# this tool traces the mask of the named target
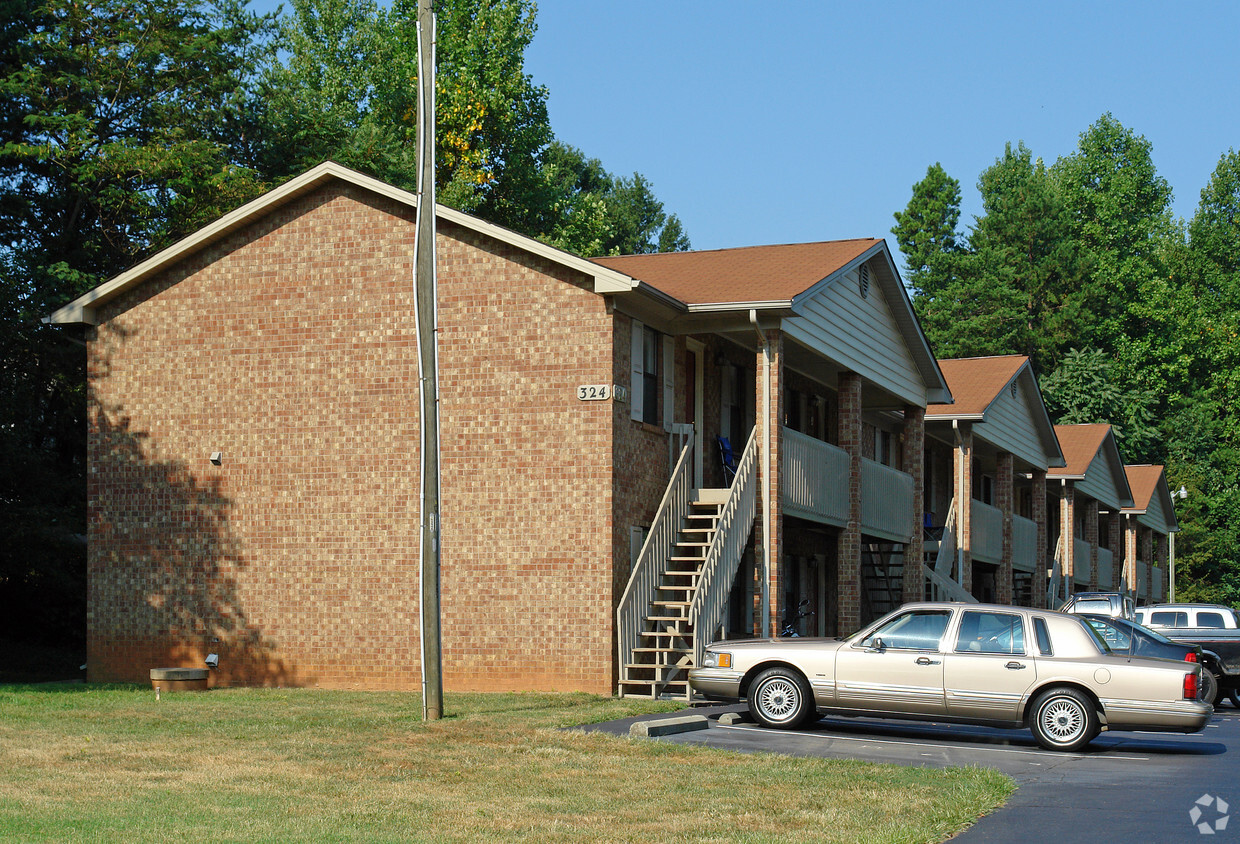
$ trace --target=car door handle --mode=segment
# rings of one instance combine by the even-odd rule
[[[916,659],[916,664],[921,665],[936,665],[940,662],[936,660],[931,660],[929,657],[923,656]]]
[[[1015,661],[1011,661],[1006,664],[1005,668],[1017,670],[1026,668],[1025,664]]]

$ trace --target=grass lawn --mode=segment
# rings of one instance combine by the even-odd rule
[[[158,702],[150,688],[68,684],[0,687],[0,840],[249,841],[273,840],[564,841],[940,841],[1003,802],[1014,787],[1004,775],[981,769],[939,770],[742,754],[558,729],[675,706],[574,694],[445,695],[446,719],[423,724],[417,695],[400,693],[238,689],[164,695]]]

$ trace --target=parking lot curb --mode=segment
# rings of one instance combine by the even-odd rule
[[[727,712],[719,715],[718,722],[722,725],[729,726],[734,724],[751,722],[752,720],[748,713],[742,712]]]
[[[643,737],[650,738],[705,729],[709,727],[708,719],[700,715],[690,715],[678,717],[668,718],[635,722],[631,725],[629,734],[633,737]]]

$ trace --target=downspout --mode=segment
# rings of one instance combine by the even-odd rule
[[[756,308],[749,310],[749,320],[761,339],[763,353],[763,395],[762,454],[763,466],[762,503],[763,517],[762,521],[763,575],[760,592],[761,606],[761,624],[764,636],[770,635],[771,627],[769,591],[771,555],[770,540],[772,533],[770,522],[770,427],[771,405],[770,374],[770,352],[769,339],[759,326]]]

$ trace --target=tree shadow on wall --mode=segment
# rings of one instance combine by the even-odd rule
[[[90,463],[88,481],[89,521],[88,680],[147,681],[150,667],[202,667],[208,652],[220,655],[214,685],[304,685],[278,655],[277,643],[248,620],[239,592],[237,575],[249,566],[242,545],[229,524],[235,503],[224,493],[222,477],[198,477],[182,459],[160,459],[148,432],[134,430],[120,405],[104,405],[94,387],[98,379],[108,377],[107,364],[92,351],[89,409]]]

